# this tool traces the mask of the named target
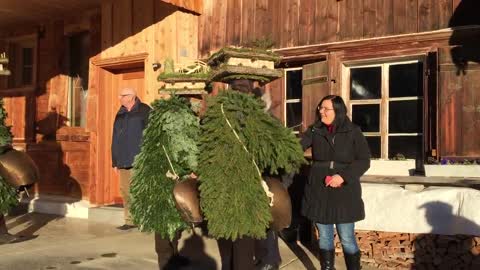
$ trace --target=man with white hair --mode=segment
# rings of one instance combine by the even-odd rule
[[[127,230],[135,227],[131,219],[129,211],[129,193],[134,157],[140,152],[143,130],[147,126],[148,118],[151,108],[147,105],[141,102],[137,96],[135,90],[131,88],[123,88],[118,96],[121,106],[116,115],[113,127],[112,144],[111,148],[112,156],[112,166],[119,175],[120,181],[120,189],[124,202],[124,214],[125,224],[119,227],[120,230]]]

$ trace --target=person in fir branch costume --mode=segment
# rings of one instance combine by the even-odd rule
[[[153,102],[148,124],[144,131],[140,152],[135,158],[133,166],[133,174],[130,192],[131,198],[131,205],[130,209],[134,224],[138,225],[141,231],[155,233],[155,248],[158,258],[159,269],[175,269],[188,263],[187,259],[178,255],[178,241],[183,230],[189,228],[189,224],[184,221],[176,207],[173,192],[175,186],[180,182],[188,180],[188,178],[195,177],[192,173],[196,170],[198,163],[198,150],[197,143],[200,130],[199,121],[185,99],[174,96],[168,99],[157,100]]]
[[[255,239],[254,259],[256,269],[261,270],[278,270],[281,262],[281,257],[278,242],[278,233],[273,229],[269,228],[266,233],[267,235],[265,239]],[[230,85],[230,88],[245,93],[252,93],[257,98],[263,101],[265,105],[264,111],[268,113],[273,117],[275,116],[269,111],[272,103],[270,92],[265,91],[265,87],[259,87],[259,83],[244,79],[234,80]],[[264,177],[274,176],[267,173],[263,172],[262,176]]]
[[[18,239],[17,237],[9,233],[6,225],[6,221],[4,215],[6,213],[14,206],[18,204],[17,193],[16,189],[5,182],[0,175],[0,244],[12,243]],[[3,99],[0,99],[0,155],[10,148],[11,148],[12,140],[13,135],[11,134],[10,127],[6,126],[5,121],[7,114],[3,106]]]
[[[281,257],[280,253],[278,240],[279,237],[277,231],[271,228],[267,229],[267,235],[265,239],[256,239],[255,244],[255,264],[258,270],[278,270],[280,266],[281,262]],[[257,87],[259,86],[253,88],[251,92],[258,98],[265,103],[265,111],[275,117],[270,110],[272,103],[270,92],[266,91],[264,87]],[[264,172],[263,177],[273,176]],[[288,187],[288,184],[282,182],[283,187]]]
[[[265,112],[265,104],[251,94],[244,93],[252,90],[251,86],[243,87],[238,83],[234,84],[234,91],[224,91],[209,100],[206,112],[202,121],[202,132],[200,138],[200,154],[198,170],[200,185],[200,200],[202,208],[208,227],[209,234],[218,239],[222,260],[222,270],[232,269],[245,270],[254,269],[254,239],[261,239],[266,237],[266,233],[272,219],[269,208],[272,202],[270,193],[262,177],[263,173],[277,174],[281,171],[288,173],[298,170],[301,164],[305,162],[302,150],[298,140],[292,132],[275,119]]]

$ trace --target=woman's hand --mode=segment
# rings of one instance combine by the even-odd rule
[[[331,181],[326,185],[335,188],[341,187],[344,182],[344,180],[340,175],[336,174],[334,176],[333,174]]]

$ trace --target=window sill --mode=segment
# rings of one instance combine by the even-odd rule
[[[476,164],[477,165],[463,165],[459,164],[449,165],[430,165],[424,164],[425,172],[425,176],[430,177],[480,177],[480,165]]]
[[[61,127],[56,133],[56,140],[59,141],[75,141],[80,142],[89,140],[89,132],[87,132],[85,128],[79,127]]]
[[[394,176],[409,176],[414,174],[416,166],[416,160],[371,160],[371,165],[369,169],[364,175],[373,175]]]
[[[37,87],[35,85],[31,85],[29,86],[25,86],[13,88],[0,89],[0,96],[16,96],[20,95],[33,94],[35,91]]]

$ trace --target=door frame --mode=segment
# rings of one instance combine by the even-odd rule
[[[111,95],[113,80],[115,80],[114,72],[118,70],[143,67],[145,73],[146,60],[149,53],[143,53],[129,56],[100,59],[92,61],[92,74],[89,78],[96,83],[92,83],[91,100],[92,106],[89,107],[96,112],[91,114],[94,119],[90,119],[91,124],[87,124],[91,132],[90,167],[91,171],[90,176],[90,204],[99,206],[115,203],[115,199],[110,189],[113,182],[111,162],[111,149],[107,142],[112,131],[112,127],[106,125],[106,117],[108,109],[107,104],[111,104],[112,100],[107,100],[107,96]],[[144,88],[146,91],[146,79],[144,79]],[[144,93],[139,93],[140,98]]]

